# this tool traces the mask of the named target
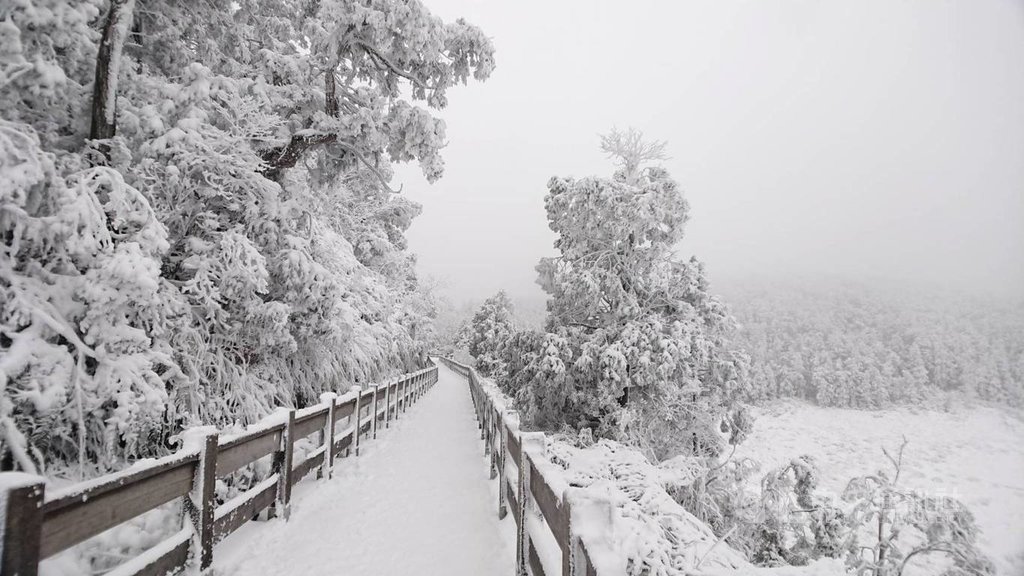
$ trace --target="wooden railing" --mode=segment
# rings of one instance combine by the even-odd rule
[[[498,516],[504,518],[510,508],[517,527],[517,575],[547,576],[535,541],[546,536],[537,532],[546,526],[557,543],[561,557],[560,576],[606,576],[619,570],[597,569],[595,552],[605,552],[601,557],[608,557],[607,550],[601,550],[599,540],[590,535],[607,532],[612,520],[611,504],[608,500],[568,486],[545,456],[545,437],[543,433],[520,431],[517,411],[507,408],[500,393],[484,389],[481,378],[473,368],[446,358],[441,359],[448,367],[468,380],[486,453],[490,458],[491,479],[498,478]],[[539,512],[544,522],[530,522],[530,502]]]
[[[289,410],[244,433],[222,437],[214,430],[188,439],[185,448],[172,455],[147,464],[71,486],[48,496],[41,477],[17,473],[0,473],[0,545],[0,576],[36,576],[39,562],[123,522],[181,497],[189,518],[180,532],[109,572],[118,576],[139,575],[163,575],[191,565],[203,570],[212,565],[214,545],[267,508],[272,516],[289,517],[292,486],[315,470],[318,478],[330,477],[336,456],[353,452],[358,455],[362,436],[376,437],[378,424],[386,427],[437,381],[437,367],[432,365],[386,383],[362,389],[356,387],[340,397],[332,393],[322,395],[320,404],[300,410]],[[214,492],[215,481],[267,456],[272,456],[272,473],[247,491],[217,507]],[[299,463],[293,462],[294,443],[315,434],[320,444]],[[347,428],[337,433],[337,425],[344,420]]]

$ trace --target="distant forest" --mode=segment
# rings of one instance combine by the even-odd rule
[[[941,402],[977,399],[1018,407],[1024,406],[1024,302],[998,304],[962,296],[893,292],[847,285],[808,289],[768,285],[727,291],[725,298],[739,324],[734,343],[750,356],[748,400],[759,401],[783,397],[801,398],[826,406],[865,408],[878,408],[894,404],[921,403],[930,405]]]

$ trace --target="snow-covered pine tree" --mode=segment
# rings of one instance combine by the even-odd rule
[[[742,358],[729,349],[726,338],[733,322],[725,306],[710,293],[703,267],[697,260],[679,261],[672,250],[681,241],[689,207],[678,185],[663,168],[651,164],[664,157],[664,143],[646,142],[638,131],[614,132],[602,138],[602,148],[619,166],[613,177],[551,178],[545,202],[550,228],[559,236],[554,244],[560,255],[542,260],[538,267],[540,284],[550,296],[547,333],[541,341],[533,378],[517,393],[527,419],[535,426],[554,430],[566,426],[592,429],[596,435],[625,440],[644,449],[649,456],[659,459],[683,453],[718,454],[730,436],[728,412],[734,391],[746,381]]]

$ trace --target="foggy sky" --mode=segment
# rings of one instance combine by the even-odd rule
[[[445,176],[433,186],[426,183],[414,165],[398,168],[405,194],[425,207],[408,234],[421,274],[441,279],[453,300],[482,299],[503,288],[518,298],[537,297],[534,267],[539,258],[553,253],[542,202],[550,176],[610,175],[613,165],[599,152],[597,134],[616,126],[641,128],[649,137],[668,141],[668,167],[691,203],[691,219],[679,253],[706,261],[712,281],[792,274],[891,279],[972,291],[1024,294],[1024,2],[1019,0],[817,1],[546,1],[424,0],[434,13],[447,21],[461,16],[484,29],[496,45],[498,67],[489,81],[450,90],[450,107],[440,113],[449,126]]]

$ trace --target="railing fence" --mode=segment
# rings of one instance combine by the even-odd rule
[[[437,381],[437,366],[432,365],[382,384],[361,389],[356,387],[340,397],[332,393],[322,394],[320,404],[300,410],[292,409],[254,429],[225,437],[212,430],[187,440],[184,449],[149,464],[90,480],[47,495],[43,478],[22,473],[0,472],[0,576],[36,576],[40,561],[177,498],[183,498],[187,518],[181,531],[107,573],[118,576],[163,575],[191,565],[202,571],[212,565],[214,545],[266,509],[271,516],[289,517],[292,486],[315,470],[318,478],[330,478],[336,456],[353,451],[358,455],[362,436],[375,438],[379,424],[386,427]],[[272,473],[247,491],[217,507],[213,490],[217,479],[272,454]],[[319,445],[300,462],[293,463],[294,443],[317,433]],[[346,430],[335,431],[341,420],[346,420]]]
[[[558,482],[552,475],[541,472],[551,466],[545,457],[545,437],[543,433],[520,431],[517,411],[505,408],[504,403],[481,386],[481,379],[473,368],[446,358],[441,359],[448,367],[468,380],[482,438],[485,442],[485,454],[490,456],[491,479],[498,478],[498,517],[504,519],[510,508],[517,527],[517,575],[547,576],[539,553],[536,539],[547,536],[539,533],[545,524],[557,543],[561,554],[560,576],[608,576],[610,571],[596,568],[594,552],[599,552],[598,545],[583,533],[605,533],[612,522],[611,502]],[[529,512],[532,504],[540,513],[544,522],[531,522]],[[585,510],[586,519],[572,520]],[[514,474],[510,474],[509,463],[514,464]]]

